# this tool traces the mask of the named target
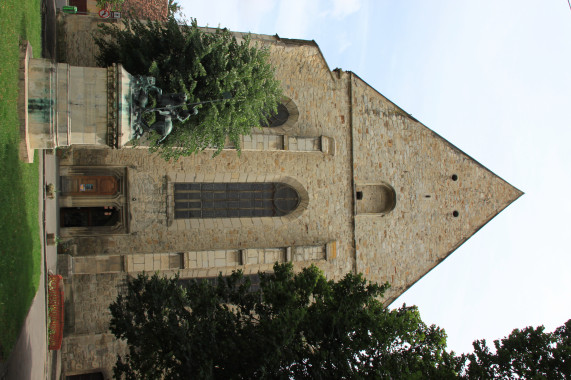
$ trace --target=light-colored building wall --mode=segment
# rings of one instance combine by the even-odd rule
[[[338,278],[355,267],[353,246],[352,209],[353,195],[351,182],[350,151],[350,130],[343,120],[349,113],[347,82],[331,75],[317,47],[313,44],[278,43],[271,46],[271,56],[276,69],[276,76],[282,81],[285,95],[294,101],[299,111],[298,121],[286,134],[293,136],[319,137],[326,136],[335,142],[335,154],[331,155],[318,151],[309,152],[280,150],[244,150],[240,156],[233,150],[226,150],[212,159],[212,151],[206,151],[171,163],[140,149],[74,149],[68,159],[61,161],[62,166],[100,167],[122,165],[128,169],[129,215],[129,234],[75,238],[71,244],[75,244],[77,255],[95,255],[108,254],[118,251],[128,253],[179,252],[191,250],[255,248],[307,245],[336,240],[340,256],[327,262],[324,268],[330,276]],[[298,218],[281,222],[271,218],[170,220],[167,201],[168,183],[183,182],[280,182],[288,179],[297,182],[308,194],[308,206]],[[297,62],[306,62],[301,67]]]
[[[396,206],[390,213],[375,215],[359,215],[355,218],[357,250],[357,271],[366,274],[372,281],[392,283],[387,296],[388,300],[395,299],[431,269],[439,263],[499,212],[519,197],[522,193],[397,107],[355,75],[351,75],[352,90],[353,128],[355,171],[355,183],[386,183],[394,188],[396,195]]]
[[[145,270],[170,275],[180,273],[182,278],[211,277],[240,268],[247,274],[271,270],[273,262],[291,261],[296,271],[310,264],[318,265],[329,279],[339,279],[347,273],[363,272],[371,281],[392,283],[385,301],[390,302],[416,282],[505,207],[520,196],[520,192],[403,111],[350,71],[330,70],[315,42],[283,39],[276,36],[252,35],[253,41],[270,46],[270,60],[283,87],[285,97],[296,104],[295,122],[282,129],[255,129],[252,137],[244,138],[244,149],[240,156],[230,148],[213,158],[211,149],[170,163],[142,148],[102,149],[73,148],[60,162],[62,172],[91,168],[112,168],[118,173],[125,173],[126,188],[121,202],[125,202],[125,228],[118,234],[85,235],[62,228],[61,270],[67,279],[66,297],[71,307],[66,315],[70,321],[63,349],[64,369],[70,373],[86,366],[107,368],[111,359],[93,360],[91,352],[100,348],[102,359],[125,348],[108,336],[109,313],[106,308],[115,298],[125,278]],[[173,184],[178,182],[285,182],[296,188],[301,198],[299,209],[288,217],[266,218],[177,219],[173,217]],[[61,44],[65,57],[76,65],[92,66],[94,47],[87,42],[73,41],[64,34]],[[61,27],[66,33],[91,31],[96,23],[88,18],[63,18]],[[363,200],[357,199],[357,191],[363,193]]]

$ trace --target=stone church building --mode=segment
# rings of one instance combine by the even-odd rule
[[[77,144],[59,151],[59,269],[65,280],[65,326],[62,350],[62,373],[67,376],[95,373],[110,379],[117,354],[125,352],[125,344],[116,340],[108,329],[110,304],[124,287],[125,279],[143,271],[171,275],[179,272],[181,278],[207,278],[241,269],[246,275],[271,270],[274,262],[292,262],[296,270],[314,263],[331,279],[339,279],[348,272],[365,274],[370,281],[392,284],[385,301],[387,305],[430,271],[522,193],[408,114],[352,72],[330,69],[315,41],[292,40],[276,36],[252,35],[252,40],[270,47],[271,59],[285,94],[278,116],[272,124],[243,137],[240,157],[230,145],[214,158],[212,149],[171,163],[139,147],[116,149]],[[67,63],[78,66],[94,66],[93,49],[85,37],[99,21],[88,16],[60,17],[60,55]]]

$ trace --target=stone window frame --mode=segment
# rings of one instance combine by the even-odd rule
[[[165,176],[167,186],[166,209],[166,222],[168,230],[185,230],[193,228],[234,227],[264,225],[280,226],[299,218],[309,205],[309,195],[307,191],[306,186],[294,178],[289,176],[266,174],[249,174],[243,173],[238,175],[234,173],[203,174],[171,172]],[[271,217],[246,217],[224,218],[213,218],[203,219],[199,218],[187,219],[174,219],[174,184],[178,182],[205,182],[212,183],[265,182],[283,183],[292,187],[299,194],[299,203],[296,209],[289,213],[283,216]]]
[[[266,134],[275,134],[282,135],[286,134],[295,127],[299,119],[299,110],[294,100],[288,97],[282,96],[281,104],[285,106],[289,114],[287,121],[283,124],[279,126],[275,127],[262,127],[260,132],[260,128],[255,128],[257,133]]]
[[[277,106],[277,112],[273,112],[268,116],[266,120],[262,119],[260,122],[263,128],[276,128],[281,126],[286,123],[289,118],[289,111],[284,103],[280,102]]]
[[[396,191],[393,186],[383,181],[377,182],[361,182],[355,183],[353,192],[354,202],[354,216],[384,216],[392,212],[396,207],[397,203],[397,196]],[[376,213],[358,212],[357,202],[361,201],[357,199],[357,195],[358,189],[369,186],[374,186],[383,187],[387,189],[391,193],[392,199],[390,205],[384,209],[380,212]]]
[[[123,235],[129,233],[129,209],[128,186],[128,168],[123,166],[60,166],[59,181],[62,177],[71,176],[112,176],[117,178],[119,185],[117,192],[112,195],[96,195],[86,194],[82,195],[60,194],[58,197],[58,213],[60,208],[69,207],[98,207],[109,206],[114,207],[118,210],[119,216],[118,222],[112,226],[86,227],[60,227],[59,234],[63,237],[114,235]]]

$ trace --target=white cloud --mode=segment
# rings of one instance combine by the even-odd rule
[[[361,0],[330,0],[333,4],[333,8],[331,12],[332,16],[341,19],[360,10],[361,6]]]
[[[338,53],[341,54],[351,46],[352,46],[352,43],[348,36],[346,32],[344,32],[339,35],[337,40],[338,46]]]
[[[268,22],[268,19],[273,20],[273,14],[278,0],[229,0],[217,1],[177,0],[183,9],[183,12],[186,16],[196,18],[199,25],[214,27],[221,26],[236,31],[260,33],[263,23]]]
[[[276,32],[282,37],[304,39],[312,39],[314,38],[309,31],[315,22],[318,14],[318,6],[317,2],[302,0],[289,0],[285,1],[280,1],[276,22]]]
[[[244,26],[241,30],[257,33],[263,32],[263,24],[273,21],[273,14],[277,4],[277,0],[243,0],[238,2],[238,11],[240,19]]]

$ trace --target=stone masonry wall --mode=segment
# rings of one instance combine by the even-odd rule
[[[68,376],[96,372],[101,372],[106,380],[113,378],[112,371],[117,359],[117,355],[125,355],[128,351],[126,343],[118,340],[110,333],[98,334],[80,335],[66,337],[62,343],[61,354],[62,372],[63,376]]]
[[[125,283],[126,279],[126,273],[100,273],[96,274],[78,274],[70,276],[65,279],[65,335],[77,335],[99,333],[107,333],[108,331],[110,316],[109,305],[115,300]]]
[[[65,376],[98,370],[102,372],[107,380],[112,378],[112,369],[118,354],[125,354],[127,350],[125,342],[117,340],[109,331],[110,314],[109,307],[110,303],[114,301],[122,290],[125,283],[126,273],[101,273],[99,274],[92,274],[70,275],[64,279],[65,311],[64,336],[61,349],[62,372]]]
[[[112,254],[117,252],[128,253],[178,252],[194,250],[280,247],[318,244],[329,241],[337,241],[337,257],[326,261],[323,268],[331,278],[337,278],[354,269],[350,151],[349,109],[347,80],[334,79],[316,45],[277,40],[273,37],[269,40],[261,39],[262,43],[271,43],[271,61],[276,69],[276,77],[282,81],[285,95],[295,102],[299,111],[298,123],[287,133],[293,136],[326,136],[335,140],[335,156],[317,152],[270,151],[243,151],[240,157],[233,151],[224,151],[214,159],[210,150],[171,163],[142,149],[88,149],[74,148],[70,159],[63,164],[90,166],[112,166],[123,165],[128,168],[128,191],[130,220],[129,235],[76,238],[73,242],[77,247],[77,255],[91,255]],[[229,225],[210,219],[203,228],[192,227],[190,221],[185,229],[174,230],[167,225],[167,175],[174,181],[217,182],[240,181],[256,181],[262,178],[289,177],[300,183],[308,193],[309,201],[307,208],[299,218],[285,223],[268,223],[260,225],[246,217],[239,221],[235,220]]]
[[[104,20],[99,17],[90,15],[67,15],[59,12],[57,19],[57,58],[59,62],[64,62],[74,66],[96,67],[95,55],[97,48],[93,41],[92,34],[97,29],[97,25],[101,23],[119,23],[119,20],[108,19]]]
[[[447,256],[501,210],[522,194],[514,188],[442,138],[409,116],[357,77],[352,76],[352,102],[354,119],[355,163],[355,183],[387,183],[395,189],[397,202],[394,210],[385,215],[358,215],[356,219],[357,270],[376,282],[390,282],[392,286],[387,296],[389,301],[397,297]]]
[[[117,353],[125,353],[126,346],[109,335],[109,305],[121,290],[126,276],[144,270],[185,277],[211,277],[240,268],[247,274],[271,270],[273,261],[292,261],[296,270],[313,263],[322,268],[329,279],[339,279],[348,272],[363,272],[371,281],[392,283],[386,302],[397,297],[441,261],[521,193],[401,110],[352,73],[331,72],[315,42],[282,39],[276,36],[252,35],[253,41],[270,47],[270,59],[287,97],[294,102],[298,112],[296,124],[278,132],[269,129],[254,131],[261,134],[244,140],[245,149],[239,158],[234,150],[225,150],[215,158],[210,150],[170,163],[144,149],[94,149],[74,146],[61,165],[127,168],[127,208],[129,223],[127,234],[75,237],[63,242],[67,253],[75,256],[60,255],[66,271],[66,324],[62,355],[62,368],[65,376],[99,368],[109,378]],[[280,178],[292,181],[303,188],[303,212],[294,218],[172,219],[172,182],[270,182]],[[95,66],[94,47],[90,35],[101,20],[88,16],[60,16],[59,57],[72,65]],[[354,187],[363,191],[378,189],[376,194],[364,194],[363,200],[370,202],[383,197],[387,185],[396,191],[396,206],[392,210],[375,215],[368,212],[385,209],[368,204],[360,210],[366,214],[354,215],[356,208]],[[319,147],[325,141],[330,150]]]

